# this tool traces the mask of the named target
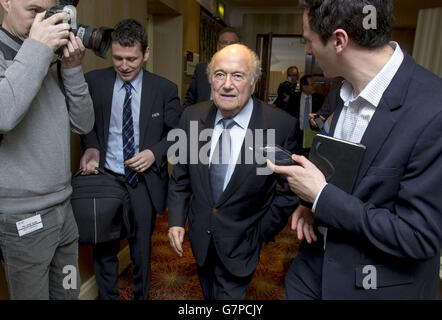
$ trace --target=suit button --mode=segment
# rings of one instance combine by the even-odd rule
[[[213,214],[217,213],[218,209],[217,208],[213,208],[212,213],[215,213]]]
[[[211,231],[209,230],[207,230],[207,234],[210,235],[211,235]]]

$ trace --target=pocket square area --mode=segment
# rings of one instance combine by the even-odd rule
[[[160,113],[154,113],[153,115],[152,113],[152,118],[155,118],[160,116]]]

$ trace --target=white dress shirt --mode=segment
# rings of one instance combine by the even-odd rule
[[[116,173],[124,175],[124,162],[123,145],[122,130],[123,108],[126,91],[124,88],[124,83],[117,74],[114,85],[110,123],[105,164],[105,168],[106,168]],[[137,76],[131,81],[132,88],[131,92],[132,96],[131,106],[134,130],[135,155],[139,153],[139,121],[143,73],[142,69]]]
[[[233,173],[239,156],[241,151],[242,145],[247,131],[253,110],[253,100],[254,99],[250,98],[247,104],[233,119],[236,124],[230,129],[231,143],[231,158],[228,167],[226,176],[224,182],[223,189],[224,191],[228,183]],[[224,128],[220,120],[224,118],[218,109],[216,116],[214,129],[211,141],[211,146],[210,150],[209,163],[211,163],[212,159],[213,152]]]

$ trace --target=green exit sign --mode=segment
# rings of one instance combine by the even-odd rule
[[[218,1],[217,10],[217,17],[222,20],[224,20],[225,14],[225,8],[224,4],[220,1]]]

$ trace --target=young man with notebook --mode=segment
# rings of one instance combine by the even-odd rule
[[[273,171],[287,176],[292,191],[305,201],[312,204],[312,209],[301,206],[296,209],[293,219],[301,236],[305,236],[311,244],[304,242],[286,277],[286,299],[435,299],[437,294],[440,250],[442,239],[442,199],[440,195],[442,175],[442,90],[433,90],[442,87],[441,79],[420,66],[395,42],[390,41],[391,28],[394,19],[393,0],[300,0],[304,8],[304,36],[307,40],[306,49],[309,54],[313,54],[326,77],[343,76],[346,80],[340,90],[331,93],[329,97],[336,105],[329,132],[329,136],[364,145],[366,149],[352,191],[347,192],[327,181],[321,171],[306,158],[294,155],[293,159],[302,166],[276,166]],[[366,19],[369,14],[376,14],[376,20]]]

